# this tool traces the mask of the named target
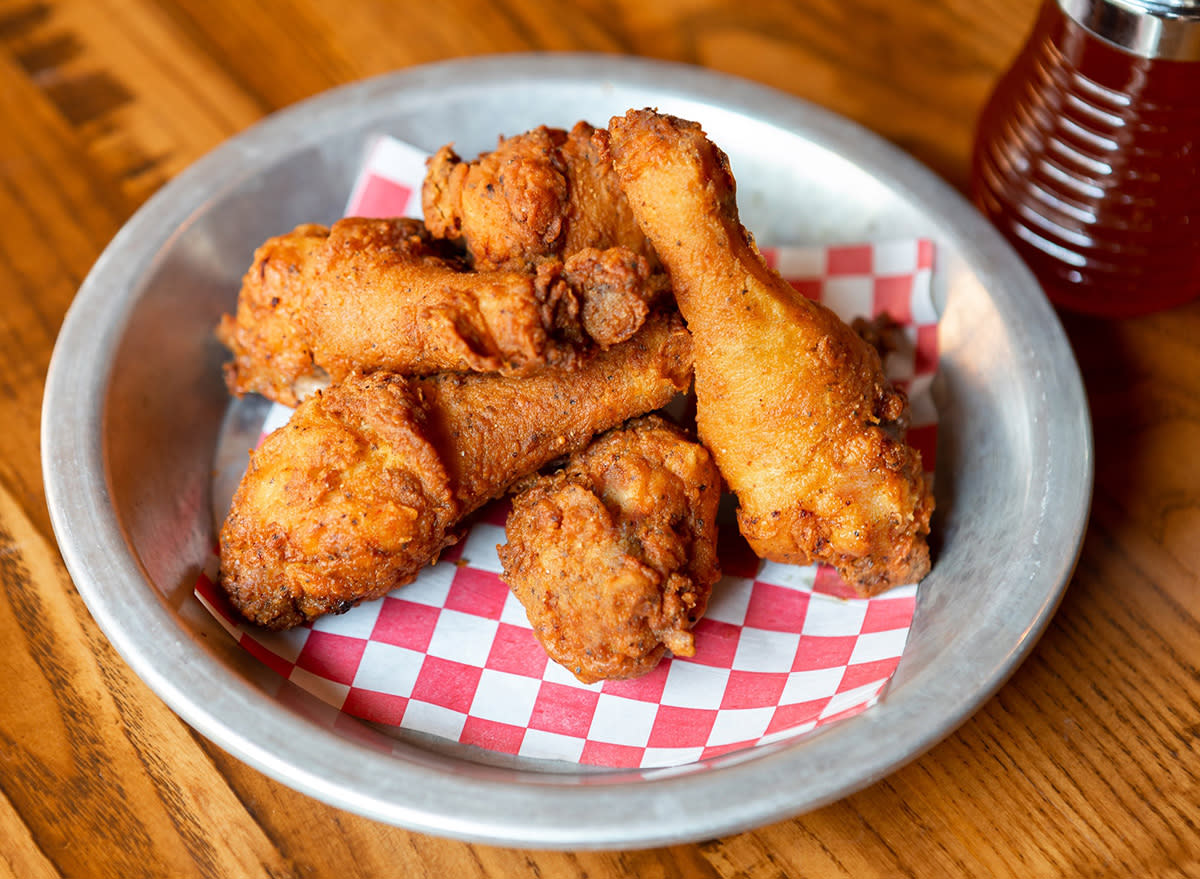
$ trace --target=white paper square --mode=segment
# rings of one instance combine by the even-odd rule
[[[457,568],[452,562],[440,562],[434,565],[424,567],[414,582],[398,588],[389,593],[390,596],[412,602],[440,608],[444,605]]]
[[[775,706],[749,709],[731,709],[721,710],[718,714],[709,736],[708,745],[714,746],[754,740],[765,734],[775,712]]]
[[[780,246],[776,250],[776,269],[783,278],[791,280],[821,278],[827,273],[828,255],[827,247]]]
[[[804,566],[800,565],[784,564],[771,561],[764,561],[758,573],[757,580],[761,582],[803,591],[811,592],[814,583],[817,570],[817,566],[813,565]]]
[[[446,659],[482,668],[486,665],[499,625],[497,621],[449,609],[443,609],[427,649],[428,655]]]
[[[526,610],[517,597],[510,590],[502,609],[500,617],[501,622],[526,629],[532,629]]]
[[[463,545],[461,559],[472,568],[488,571],[497,574],[502,574],[502,567],[497,552],[497,546],[506,542],[504,528],[484,522],[478,522],[473,525],[469,534]]]
[[[894,240],[875,243],[873,247],[873,271],[878,276],[910,275],[916,272],[918,260],[918,241],[910,239],[905,240]]]
[[[857,640],[849,662],[853,664],[877,661],[897,657],[902,654],[906,641],[908,630],[905,628],[871,633],[865,633],[859,636]]]
[[[809,604],[802,628],[802,635],[831,636],[853,636],[860,632],[864,621],[868,602],[864,600],[843,600],[815,593]]]
[[[540,680],[496,670],[484,668],[469,713],[474,717],[522,727],[528,725],[541,684]]]
[[[863,275],[834,276],[825,280],[823,291],[823,303],[832,310],[844,321],[849,322],[856,317],[868,317],[873,313],[874,299],[874,277]]]
[[[753,580],[728,576],[723,576],[714,587],[705,616],[708,619],[740,626],[744,623],[752,590]]]
[[[371,637],[382,607],[383,598],[357,605],[350,613],[325,615],[314,622],[312,628],[316,631],[367,640]]]
[[[903,598],[915,598],[918,590],[918,584],[908,584],[892,587],[886,594],[887,600],[891,600]]]
[[[643,747],[647,744],[658,709],[657,703],[643,702],[602,693],[598,697],[587,739],[599,742],[636,747]]]
[[[586,739],[535,729],[527,729],[518,752],[520,756],[542,759],[560,760],[578,763],[582,756]]]
[[[402,697],[411,697],[414,685],[420,673],[424,660],[424,654],[413,650],[373,640],[367,644],[353,683],[355,687]]]
[[[466,722],[466,714],[422,701],[412,700],[406,706],[403,721],[404,727],[415,731],[440,736],[456,742],[459,738]]]
[[[694,663],[676,662],[669,666],[668,673],[661,699],[661,704],[701,709],[718,709],[723,699],[725,690],[729,677],[729,670]]]
[[[831,668],[791,672],[779,699],[779,705],[792,705],[833,696],[837,691],[845,672],[844,667],[839,666]]]
[[[732,665],[734,669],[748,671],[773,672],[784,672],[791,668],[798,646],[800,636],[793,633],[769,631],[747,627],[742,630]]]
[[[603,685],[603,681],[590,684],[585,684],[578,680],[571,671],[555,661],[551,659],[546,665],[542,676],[542,680],[575,688],[599,691]]]

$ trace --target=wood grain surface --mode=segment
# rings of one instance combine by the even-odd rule
[[[992,84],[1018,48],[1035,14],[1035,0],[583,0],[464,0],[402,4],[376,0],[0,0],[0,645],[0,877],[511,877],[664,877],[1107,876],[1200,877],[1200,303],[1132,322],[1063,318],[1084,374],[1094,418],[1097,472],[1094,508],[1078,571],[1046,635],[1008,684],[956,733],[902,770],[845,800],[804,816],[722,839],[650,851],[553,853],[470,845],[404,831],[345,813],[290,790],[232,758],[193,732],[134,676],[93,623],[62,565],[48,520],[39,459],[40,403],[54,339],[75,291],[101,250],[141,202],[195,159],[264,115],[333,86],[417,63],[473,54],[537,50],[584,50],[680,60],[751,78],[823,105],[883,134],[960,188],[965,186],[974,120]]]

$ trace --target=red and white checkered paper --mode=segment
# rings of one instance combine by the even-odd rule
[[[649,768],[683,764],[797,735],[860,712],[875,703],[900,660],[915,607],[916,585],[899,587],[871,600],[857,599],[831,568],[780,565],[755,558],[732,524],[722,526],[720,555],[724,577],[715,587],[707,614],[696,626],[696,656],[666,659],[650,674],[638,679],[585,685],[548,658],[533,634],[523,608],[502,580],[496,545],[504,542],[505,501],[481,510],[464,539],[413,582],[381,599],[287,632],[270,634],[239,620],[210,576],[201,576],[196,595],[241,644],[284,678],[332,706],[326,720],[337,725],[345,714],[507,754],[621,768]],[[929,393],[937,358],[936,313],[931,299],[932,243],[924,239],[848,246],[764,248],[767,259],[803,294],[828,304],[845,319],[887,312],[904,325],[908,345],[888,357],[887,372],[910,393],[913,422],[909,440],[920,449],[928,471],[934,468],[936,415]],[[372,143],[346,212],[353,215],[419,216],[425,153],[383,136]],[[284,423],[290,410],[274,407],[263,432]]]

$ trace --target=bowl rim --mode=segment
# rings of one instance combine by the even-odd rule
[[[48,370],[42,416],[43,477],[51,520],[68,572],[100,628],[139,677],[190,726],[241,760],[290,787],[349,811],[409,829],[477,842],[544,848],[635,848],[709,838],[743,830],[828,804],[882,778],[944,739],[1000,688],[1038,640],[1064,593],[1081,549],[1094,479],[1091,429],[1082,381],[1061,325],[1030,272],[999,234],[948,183],[879,136],[834,113],[765,86],[685,64],[591,53],[532,53],[474,57],[409,68],[333,89],[267,117],[210,152],[165,185],[132,216],[98,259],[68,311]],[[802,739],[684,769],[567,777],[506,770],[454,772],[438,761],[382,753],[277,706],[268,704],[269,728],[252,735],[238,730],[237,717],[264,709],[262,691],[224,670],[211,654],[178,634],[178,622],[148,578],[114,516],[105,479],[103,404],[110,373],[94,368],[116,349],[135,298],[131,293],[163,243],[212,192],[265,168],[271,157],[303,148],[328,126],[412,89],[431,91],[472,82],[544,82],[549,78],[655,87],[665,93],[747,113],[837,152],[955,230],[956,244],[979,273],[1003,287],[1009,312],[1023,311],[1032,333],[1020,343],[1068,403],[1046,458],[1071,490],[1066,497],[1042,496],[1043,518],[1058,554],[1040,566],[1012,610],[1022,629],[1016,643],[995,645],[993,661],[970,680],[945,680],[936,712],[922,693],[896,690],[872,709]],[[852,772],[829,767],[830,759],[849,752],[856,758]],[[887,731],[900,723],[908,733],[903,742],[890,741]],[[143,624],[134,631],[124,622],[132,607]]]

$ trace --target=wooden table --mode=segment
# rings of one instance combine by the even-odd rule
[[[141,202],[193,160],[264,115],[324,89],[380,72],[454,56],[524,50],[593,50],[682,60],[748,77],[821,104],[879,132],[963,188],[974,119],[992,83],[1017,49],[1034,16],[1036,0],[582,1],[572,13],[552,0],[479,0],[394,4],[379,0],[0,0],[0,608],[0,876],[162,876],[699,877],[1007,875],[1016,876],[1200,876],[1200,302],[1166,314],[1124,322],[1064,318],[1088,386],[1097,440],[1097,484],[1089,531],[1075,578],[1045,637],[1007,685],[956,733],[905,769],[834,806],[751,832],[694,845],[627,853],[547,853],[470,845],[406,832],[327,807],[252,770],[196,735],[132,674],[93,623],[62,565],[51,531],[40,477],[39,420],[43,383],[56,333],[75,291],[100,251]]]

